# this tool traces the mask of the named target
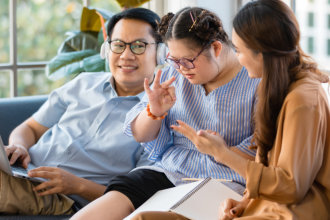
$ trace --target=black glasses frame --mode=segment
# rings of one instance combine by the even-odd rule
[[[127,45],[129,45],[129,47],[132,53],[136,55],[140,55],[144,53],[147,47],[147,45],[158,44],[156,43],[150,43],[138,40],[127,43],[123,41],[119,40],[108,40],[109,45],[110,49],[113,53],[120,54],[122,54],[126,49]],[[113,49],[111,45],[112,45],[112,42],[118,42],[124,44],[125,46],[121,52],[115,51]],[[134,49],[133,44],[136,43],[142,43],[144,46],[144,50],[142,52],[138,52],[134,51]]]

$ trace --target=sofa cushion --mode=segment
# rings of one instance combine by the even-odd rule
[[[25,97],[5,98],[0,99],[0,134],[2,138],[5,145],[7,145],[10,132],[18,125],[32,115],[36,111],[38,110],[41,105],[45,102],[48,96],[44,95],[39,96],[29,96]]]

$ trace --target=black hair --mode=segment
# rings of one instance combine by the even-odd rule
[[[160,36],[157,31],[158,25],[160,21],[160,17],[155,13],[148,9],[142,8],[132,8],[123,11],[112,16],[109,21],[107,28],[107,32],[109,37],[111,38],[112,33],[113,29],[118,21],[122,19],[134,19],[143,21],[151,25],[152,26],[152,30],[151,35],[153,36],[157,43],[163,42]]]
[[[181,10],[175,14],[169,13],[162,18],[159,27],[158,31],[162,38],[165,42],[173,38],[176,39],[188,39],[193,41],[197,45],[201,47],[207,46],[211,42],[215,41],[219,41],[226,44],[231,45],[231,43],[226,32],[224,31],[222,23],[220,19],[217,15],[210,11],[202,8],[196,7],[186,7]]]

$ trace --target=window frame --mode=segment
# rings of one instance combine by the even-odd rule
[[[14,97],[18,96],[18,70],[25,69],[45,69],[46,65],[47,65],[47,61],[41,62],[18,62],[17,45],[17,0],[9,0],[9,33],[10,31],[9,40],[9,48],[10,58],[9,63],[0,64],[0,71],[5,70],[9,71],[10,75],[10,97]],[[161,16],[168,12],[165,10],[169,7],[164,0],[155,0],[144,4],[144,7],[151,9],[157,13]],[[293,10],[295,12],[297,0],[286,0],[286,1],[290,6]],[[244,4],[249,0],[236,0],[236,11]],[[90,0],[81,0],[84,7],[90,5]],[[330,75],[330,70],[321,70],[327,73]]]
[[[45,69],[46,65],[47,65],[47,61],[39,62],[18,62],[17,43],[17,0],[9,0],[9,34],[10,32],[9,39],[9,50],[10,56],[9,63],[0,64],[0,70],[8,70],[10,74],[10,98],[18,96],[18,71],[24,69]],[[83,6],[89,6],[89,0],[82,0]]]

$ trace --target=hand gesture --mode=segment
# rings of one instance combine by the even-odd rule
[[[11,165],[16,164],[14,163],[18,162],[26,169],[31,160],[30,156],[27,149],[23,145],[19,144],[12,144],[10,145],[5,147],[5,150],[8,158],[10,158],[9,162],[10,162]]]
[[[78,194],[77,191],[79,188],[79,180],[80,178],[62,169],[55,167],[39,167],[37,168],[29,171],[28,175],[32,177],[38,177],[50,180],[45,182],[44,182],[35,187],[34,190],[41,196],[53,194],[57,193],[68,194]]]
[[[244,198],[240,201],[237,201],[232,199],[228,199],[220,205],[219,210],[219,219],[222,220],[230,220],[238,217],[242,215],[243,212],[248,204],[250,200],[246,198]]]
[[[200,130],[197,132],[191,127],[185,123],[179,120],[177,120],[178,125],[171,125],[171,128],[176,131],[180,133],[186,137],[191,141],[192,141],[198,150],[202,153],[210,155],[214,157],[216,157],[221,154],[221,152],[225,150],[229,150],[229,149],[226,143],[222,137],[217,133],[213,131],[209,130]]]
[[[157,116],[161,116],[165,114],[174,104],[176,100],[175,91],[175,87],[170,85],[175,81],[175,77],[173,77],[166,81],[161,84],[160,85],[161,70],[159,70],[156,75],[154,81],[153,89],[149,88],[149,83],[147,79],[145,79],[144,83],[144,87],[145,91],[148,96],[149,99],[150,111],[153,115]]]

